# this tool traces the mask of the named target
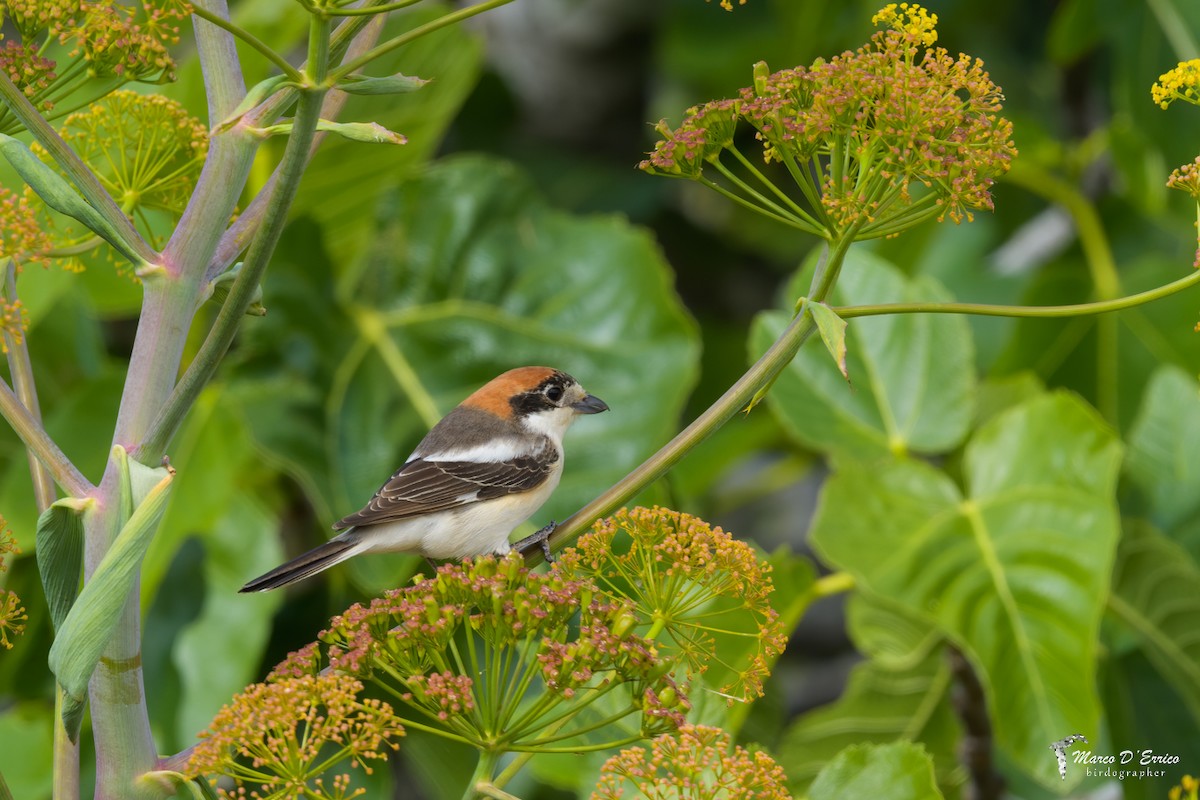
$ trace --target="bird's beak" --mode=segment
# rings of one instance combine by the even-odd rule
[[[607,411],[609,408],[607,404],[599,398],[588,393],[583,399],[575,403],[571,406],[577,413],[584,414],[593,414]]]

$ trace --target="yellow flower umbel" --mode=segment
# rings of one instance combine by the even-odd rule
[[[710,682],[730,699],[748,700],[761,696],[763,681],[787,640],[769,600],[774,588],[769,576],[771,565],[759,561],[752,547],[696,517],[658,507],[624,510],[598,522],[558,559],[554,572],[572,580],[594,580],[599,588],[614,596],[628,599],[639,618],[639,629],[665,653],[680,658],[691,676],[711,671]]]
[[[937,47],[936,17],[917,4],[889,4],[875,16],[876,23],[887,27],[856,51],[772,74],[762,61],[754,67],[754,82],[735,98],[716,100],[691,108],[677,130],[660,123],[661,140],[640,168],[654,174],[693,179],[772,219],[831,241],[891,237],[929,218],[970,219],[974,209],[992,209],[991,186],[1016,156],[1011,123],[1000,116],[1002,94],[978,60]],[[740,151],[735,142],[734,129],[743,122],[755,127],[765,163],[782,165],[798,190],[785,191]]]
[[[1200,782],[1194,777],[1190,775],[1184,775],[1180,784],[1169,790],[1168,796],[1169,800],[1200,800],[1197,795],[1200,790]]]
[[[890,3],[872,17],[872,23],[877,26],[885,25],[904,34],[914,41],[919,42],[925,47],[931,47],[936,43],[938,36],[936,29],[938,18],[936,14],[932,14],[918,4],[901,3],[901,4]]]
[[[1200,105],[1200,59],[1193,59],[1188,61],[1179,63],[1176,67],[1160,76],[1158,81],[1151,87],[1152,99],[1164,110],[1175,100],[1181,100],[1196,105]]]

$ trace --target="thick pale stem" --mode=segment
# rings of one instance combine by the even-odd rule
[[[264,274],[287,220],[287,215],[296,194],[319,117],[323,92],[312,89],[301,94],[291,134],[280,167],[280,176],[266,209],[263,222],[245,257],[242,268],[203,345],[159,411],[137,455],[143,463],[150,463],[159,457],[190,407],[213,374],[227,350]],[[323,77],[324,63],[317,65],[310,55],[310,63],[317,67],[309,77],[318,83]],[[327,26],[324,45],[312,45],[310,52],[315,51],[322,60],[327,56]]]

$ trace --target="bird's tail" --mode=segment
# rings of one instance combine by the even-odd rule
[[[275,589],[302,580],[345,560],[359,552],[361,543],[356,540],[339,536],[256,578],[245,584],[238,592],[242,593],[259,592]]]

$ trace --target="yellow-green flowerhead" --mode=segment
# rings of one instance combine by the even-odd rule
[[[892,236],[927,218],[970,219],[974,209],[992,210],[991,186],[1016,156],[1011,123],[1000,115],[1003,96],[980,60],[934,47],[937,17],[916,4],[888,4],[874,18],[883,26],[863,48],[772,74],[763,63],[756,65],[753,84],[733,99],[717,100],[691,108],[677,130],[660,123],[661,140],[640,168],[651,173],[696,180],[794,226],[830,239],[850,234],[857,239]],[[733,132],[740,121],[754,127],[766,162],[782,164],[802,191],[792,198],[778,185],[767,186],[769,195],[748,193],[744,177],[771,184],[738,149]]]
[[[1158,80],[1151,88],[1152,98],[1161,108],[1166,109],[1174,100],[1181,100],[1200,106],[1200,58],[1178,63],[1175,68],[1161,75]]]
[[[938,36],[936,29],[938,18],[936,14],[932,14],[918,4],[902,3],[890,3],[872,17],[872,23],[878,26],[883,25],[900,32],[926,47],[930,47],[936,43]]]
[[[648,748],[635,747],[624,750],[606,761],[601,770],[601,779],[590,800],[617,800],[639,798],[646,800],[721,800],[725,798],[741,798],[745,800],[788,800],[791,796],[786,787],[786,776],[782,768],[764,751],[751,752],[732,744],[730,734],[718,728],[688,724],[674,734],[663,735],[653,741]]]

